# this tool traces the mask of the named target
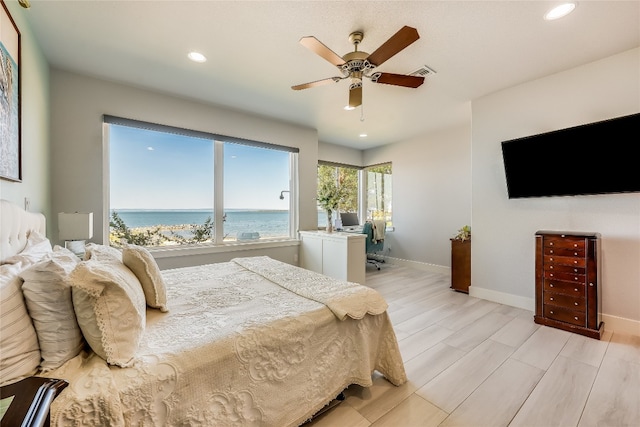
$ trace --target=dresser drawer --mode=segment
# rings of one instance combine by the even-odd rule
[[[584,257],[586,253],[584,249],[568,248],[546,247],[543,252],[546,255],[559,256],[580,257]]]
[[[544,280],[544,292],[563,293],[561,294],[570,295],[584,297],[586,295],[584,283],[575,283],[552,280]]]
[[[568,309],[585,311],[586,306],[586,301],[584,296],[580,295],[570,295],[548,292],[544,292],[544,305],[551,305],[561,307]]]
[[[584,283],[586,280],[586,275],[584,274],[569,273],[561,272],[550,271],[545,269],[544,274],[545,279],[552,279],[570,282],[577,283]]]
[[[579,326],[586,326],[586,314],[584,311],[580,312],[561,307],[549,305],[544,305],[544,316],[548,318],[560,321]]]
[[[579,267],[586,267],[586,259],[583,257],[556,256],[552,255],[550,256],[544,256],[544,264],[552,264],[567,265]]]
[[[552,272],[560,273],[560,272],[564,273],[577,274],[586,274],[586,269],[583,267],[579,267],[570,265],[556,264],[554,263],[544,264],[544,270]]]
[[[548,237],[544,239],[544,247],[549,248],[554,248],[569,249],[580,250],[584,251],[586,246],[585,239],[580,238],[562,237]]]

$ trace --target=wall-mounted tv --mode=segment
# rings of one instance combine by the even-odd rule
[[[637,153],[640,149],[640,113],[617,118],[501,142],[509,199],[519,198],[582,195],[635,192],[640,192],[640,157]]]

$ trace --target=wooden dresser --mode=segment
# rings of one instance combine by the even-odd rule
[[[534,318],[536,323],[557,328],[594,338],[600,339],[604,330],[604,324],[601,320],[600,271],[600,235],[596,233],[585,233],[550,231],[537,231],[536,236],[536,276],[535,280],[536,290],[536,312]]]

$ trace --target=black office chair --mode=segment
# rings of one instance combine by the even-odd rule
[[[382,227],[382,232],[381,234],[383,238],[376,240],[376,232],[374,223],[368,220],[363,227],[362,233],[366,235],[366,262],[375,266],[379,271],[381,268],[380,264],[385,261],[376,257],[376,253],[382,251],[384,247],[384,241],[385,223],[381,221],[377,223],[377,227]]]

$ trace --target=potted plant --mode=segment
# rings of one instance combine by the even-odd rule
[[[326,181],[319,187],[317,195],[317,202],[327,213],[327,224],[326,229],[329,233],[333,231],[332,213],[337,209],[340,203],[345,196],[345,191],[337,185],[336,181]]]
[[[466,225],[459,229],[457,234],[454,238],[455,240],[459,240],[463,241],[472,239],[471,238],[471,231],[470,226]]]

